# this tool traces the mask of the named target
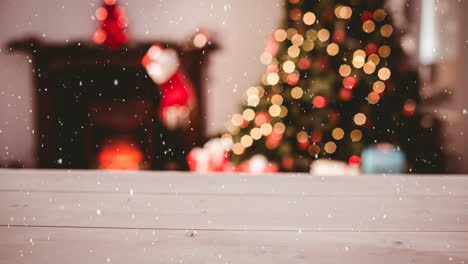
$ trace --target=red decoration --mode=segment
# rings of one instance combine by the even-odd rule
[[[349,165],[353,167],[359,167],[361,163],[361,158],[359,156],[355,155],[349,158]]]
[[[333,21],[334,17],[334,16],[333,12],[329,11],[324,11],[322,17],[323,22],[329,23]]]
[[[323,108],[325,107],[327,103],[326,99],[322,96],[315,96],[312,101],[312,102],[315,107],[321,109],[319,108]]]
[[[241,125],[240,126],[241,128],[245,128],[248,127],[249,123],[250,122],[244,119]]]
[[[311,64],[311,63],[310,59],[306,58],[307,57],[303,57],[299,60],[298,65],[298,66],[301,70],[305,70],[309,68]]]
[[[290,73],[289,75],[288,73],[287,79],[287,83],[290,85],[296,85],[298,83],[299,79],[299,75],[295,73]]]
[[[228,139],[223,139],[218,138],[208,141],[202,148],[198,147],[192,149],[187,156],[187,160],[189,167],[190,171],[201,172],[211,172],[232,171],[232,165],[228,161],[228,155],[232,142],[232,141]]]
[[[93,36],[93,41],[97,44],[102,44],[106,45],[109,49],[115,49],[127,41],[128,38],[126,30],[128,20],[126,16],[123,8],[117,5],[115,0],[105,0],[103,6],[97,9],[95,13],[96,17],[100,22],[99,27]]]
[[[338,122],[340,118],[340,114],[336,111],[332,110],[333,111],[330,111],[329,117],[330,123],[335,124]],[[351,91],[349,90],[345,89],[348,91]]]
[[[274,130],[271,134],[266,137],[266,139],[265,144],[267,148],[271,150],[277,148],[282,140],[283,134],[277,133],[274,132]]]
[[[297,8],[294,8],[290,10],[289,15],[290,19],[294,20],[295,21],[299,20],[301,17],[301,10]]]
[[[102,149],[98,154],[97,159],[99,164],[99,168],[107,170],[138,170],[143,159],[143,154],[138,148],[127,142],[118,142],[118,143],[106,145]]]
[[[361,18],[362,22],[366,22],[366,21],[374,19],[373,18],[373,13],[369,11],[365,11],[361,16]]]
[[[349,101],[352,97],[352,91],[353,90],[349,89],[342,88],[341,90],[340,88],[339,94],[339,98],[343,101]]]
[[[311,141],[315,143],[317,143],[321,141],[322,139],[322,132],[318,130],[316,130],[311,133]]]
[[[367,55],[369,55],[376,54],[378,50],[378,46],[377,45],[373,43],[368,43],[370,44],[366,45],[365,50]]]
[[[283,159],[282,158],[281,167],[285,169],[286,170],[292,170],[294,167],[294,159],[290,157],[285,157]]]
[[[265,48],[265,52],[269,53],[271,56],[275,56],[278,51],[279,47],[279,44],[274,37],[274,33],[272,33],[269,38],[266,44]]]
[[[178,56],[175,50],[169,48],[165,49],[158,45],[153,45],[147,52],[142,60],[142,64],[151,78],[159,87],[162,96],[161,97],[158,113],[159,118],[169,129],[173,129],[181,127],[187,127],[189,123],[189,118],[190,112],[196,104],[193,87],[180,66]]]
[[[341,30],[336,30],[333,34],[333,41],[339,44],[341,44],[344,40],[346,36],[345,31],[340,29]]]
[[[267,66],[267,73],[278,73],[279,70],[277,65],[275,64],[271,64]]]
[[[318,64],[319,70],[324,71],[328,68],[329,63],[328,56],[321,56],[318,61]]]
[[[416,104],[413,100],[409,99],[404,103],[403,110],[403,115],[407,117],[414,115],[416,108]]]
[[[260,127],[262,124],[270,122],[270,116],[267,112],[263,111],[259,111],[261,112],[258,112],[254,120],[256,126]]]
[[[343,83],[344,88],[351,89],[355,88],[355,87],[357,84],[357,79],[353,77],[349,76],[349,77],[344,78]]]
[[[300,142],[298,140],[298,148],[303,151],[307,150],[308,146],[309,148],[310,142],[307,140]]]

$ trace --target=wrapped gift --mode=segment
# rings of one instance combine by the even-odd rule
[[[361,170],[365,173],[401,173],[405,171],[406,164],[405,159],[405,154],[397,147],[393,145],[386,143],[381,143],[369,147],[365,149],[362,153],[361,158],[362,163],[361,166]]]

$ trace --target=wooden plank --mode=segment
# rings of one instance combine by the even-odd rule
[[[100,192],[127,193],[131,191],[135,193],[171,193],[236,194],[257,194],[303,196],[325,195],[329,196],[432,196],[468,196],[468,176],[425,176],[377,175],[321,177],[308,174],[281,174],[261,175],[239,174],[195,174],[180,172],[131,172],[89,171],[43,170],[1,170],[0,175],[0,191],[10,190],[68,192]]]
[[[248,175],[236,174],[211,174],[201,175],[173,172],[124,172],[0,170],[0,259],[0,263],[108,263],[316,263],[377,263],[468,263],[468,176],[416,176],[384,175],[317,177],[306,174]],[[186,234],[189,229],[198,232],[192,237]]]
[[[184,230],[97,229],[51,228],[36,228],[26,227],[16,228],[0,227],[0,263],[155,263],[327,263],[423,263],[427,264],[464,263],[468,262],[468,233],[353,233],[331,232],[252,232],[198,231],[192,236]]]
[[[317,196],[291,197],[256,195],[231,195],[215,196],[199,194],[178,194],[106,193],[24,192],[13,191],[0,193],[0,225],[34,225],[59,226],[178,228],[212,229],[321,230],[358,230],[411,231],[426,230],[449,231],[468,231],[468,197],[456,196],[417,197],[381,196],[368,197],[364,196],[341,196],[329,197],[325,195]]]

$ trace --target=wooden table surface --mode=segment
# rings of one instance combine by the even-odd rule
[[[321,177],[304,174],[251,175],[239,174],[195,174],[176,172],[123,172],[44,170],[0,170],[0,263],[267,263],[468,263],[468,176],[418,176],[384,175]]]

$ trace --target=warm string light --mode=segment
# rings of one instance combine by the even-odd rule
[[[264,93],[264,89],[261,87],[251,87],[249,88],[248,88],[246,93],[247,95],[247,102],[248,106],[253,106],[253,107],[257,106],[260,101],[261,96],[262,97]]]
[[[275,105],[281,105],[283,102],[283,97],[281,95],[277,94],[273,95],[271,99],[271,103]]]
[[[282,67],[284,72],[288,73],[292,73],[295,69],[295,64],[294,62],[287,60],[289,61],[284,62]]]
[[[383,58],[387,58],[391,53],[391,49],[388,45],[385,45],[381,46],[378,50],[378,54]]]
[[[317,34],[317,38],[322,42],[328,41],[330,37],[330,32],[326,29],[321,29]]]
[[[380,63],[380,57],[376,54],[371,54],[368,58],[368,63],[369,61],[374,63],[375,67],[376,66]]]
[[[250,135],[254,140],[259,140],[262,136],[262,132],[260,128],[256,127],[252,129],[251,128]]]
[[[311,156],[315,156],[319,154],[320,152],[320,147],[317,145],[312,145],[308,147],[308,152]]]
[[[369,62],[365,63],[363,69],[366,74],[371,74],[375,72],[376,66],[372,61],[367,61]]]
[[[275,31],[274,36],[275,40],[279,42],[281,42],[285,40],[286,40],[287,36],[287,32],[286,31],[282,29],[279,29]]]
[[[334,56],[338,54],[339,50],[339,47],[336,43],[332,43],[327,46],[327,52],[330,56]]]
[[[273,56],[268,52],[263,52],[260,56],[260,62],[265,65],[267,65],[271,64],[273,60]]]
[[[287,39],[289,40],[293,39],[291,38],[298,33],[297,30],[298,29],[292,28],[288,28],[286,31],[287,35]]]
[[[293,45],[288,48],[288,54],[291,58],[295,58],[299,55],[300,51],[299,47],[294,45]]]
[[[312,40],[313,41],[317,40],[318,32],[317,30],[313,29],[309,29],[306,33],[306,37],[308,40]]]
[[[330,154],[334,154],[332,153],[336,152],[337,148],[336,144],[334,142],[330,141],[328,142],[324,145],[324,149],[326,153]]]
[[[351,67],[349,65],[345,64],[344,64],[340,66],[339,71],[339,72],[342,77],[346,77],[350,75],[351,73]]]
[[[364,50],[361,49],[354,51],[352,63],[355,68],[359,69],[363,67],[365,63],[366,54]]]
[[[286,127],[283,123],[280,122],[276,123],[273,127],[273,131],[277,134],[283,134],[285,131]]]
[[[244,153],[245,149],[245,147],[239,142],[238,142],[234,144],[232,148],[232,152],[237,155],[242,155]]]
[[[373,87],[372,88],[374,92],[379,93],[380,93],[384,92],[385,88],[385,83],[381,81],[377,81],[373,83]]]
[[[366,116],[362,113],[357,113],[354,117],[353,119],[355,124],[359,126],[361,126],[365,124],[366,120]]]
[[[279,75],[276,73],[271,73],[267,75],[267,81],[269,85],[276,85],[279,81]]]
[[[288,112],[288,108],[286,106],[282,105],[281,107],[280,105],[280,109],[281,109],[279,117],[284,118],[286,115],[287,117]]]
[[[383,37],[390,37],[392,35],[393,31],[393,27],[390,24],[386,24],[381,27],[380,32]]]
[[[208,42],[208,36],[207,38],[206,34],[199,32],[201,33],[197,33],[193,39],[193,43],[195,47],[199,48],[203,48]]]
[[[303,44],[304,40],[303,36],[299,34],[295,34],[291,39],[291,43],[294,45],[299,47],[300,46]]]
[[[261,125],[260,129],[263,135],[266,136],[270,135],[273,129],[271,124],[269,123],[265,123]]]
[[[241,126],[244,121],[243,116],[239,114],[235,114],[235,116],[234,114],[231,120],[233,125],[237,126]]]
[[[303,96],[303,92],[304,93],[302,88],[297,86],[295,87],[291,90],[291,96],[295,99],[299,99]]]
[[[241,143],[243,147],[247,148],[251,146],[252,146],[253,142],[253,140],[251,136],[249,135],[245,135],[241,137]]]
[[[380,69],[379,69],[378,73],[378,77],[383,81],[385,81],[389,79],[391,75],[391,72],[389,68],[385,67],[384,67]]]
[[[313,40],[306,39],[302,45],[303,46],[301,46],[304,51],[308,52],[314,49],[315,45]]]
[[[336,140],[341,140],[344,136],[344,130],[340,128],[336,128],[334,129],[333,129],[332,133],[332,137]]]
[[[373,21],[369,20],[363,23],[362,28],[365,33],[372,33],[375,29],[375,23]]]
[[[309,139],[308,133],[304,131],[300,131],[296,136],[297,141],[300,143],[306,143],[304,142],[308,141],[308,137]]]
[[[245,120],[248,121],[252,121],[254,119],[255,115],[255,111],[249,108],[245,110],[244,110],[242,115]]]
[[[344,19],[349,19],[351,17],[352,13],[352,9],[348,6],[343,6],[341,5],[335,8],[335,15],[337,18]]]
[[[355,129],[353,130],[352,130],[350,134],[350,139],[351,137],[352,142],[357,142],[361,140],[363,135],[361,131],[359,129]]]
[[[268,110],[269,114],[273,117],[278,117],[280,115],[281,111],[281,107],[278,105],[271,105]]]
[[[386,13],[383,9],[378,9],[374,11],[373,16],[374,20],[380,22],[382,22],[385,18],[387,14]]]
[[[315,23],[316,19],[316,17],[314,13],[312,12],[308,12],[304,14],[303,18],[304,24],[309,25],[311,25]]]
[[[380,95],[378,93],[374,92],[370,92],[368,95],[367,99],[370,105],[371,104],[376,104],[378,103],[380,99]]]

